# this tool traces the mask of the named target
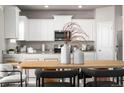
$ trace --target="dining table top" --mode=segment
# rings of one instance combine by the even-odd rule
[[[72,64],[74,63],[70,64],[63,64],[58,61],[23,61],[18,65],[23,69],[29,69],[42,68],[47,69],[50,68],[48,69],[55,68],[53,69],[57,68],[55,69],[60,68],[72,68],[70,69],[77,68],[119,68],[124,67],[124,61],[110,60],[87,60],[89,61],[84,61],[84,63],[82,64]]]

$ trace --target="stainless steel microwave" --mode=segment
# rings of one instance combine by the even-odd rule
[[[68,32],[60,31],[62,32],[58,31],[55,31],[55,41],[70,41],[71,37],[71,32],[67,31]]]

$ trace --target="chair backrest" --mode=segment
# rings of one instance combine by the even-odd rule
[[[78,69],[71,70],[63,71],[41,71],[41,69],[37,69],[35,72],[36,77],[49,78],[68,78],[73,77],[78,75]]]
[[[4,77],[11,73],[12,72],[1,72],[2,71],[8,71],[13,70],[13,65],[9,64],[0,64],[0,72],[0,77]]]
[[[106,70],[92,69],[82,69],[82,72],[86,75],[97,77],[117,77],[124,76],[124,69],[119,69],[107,70],[106,68]]]

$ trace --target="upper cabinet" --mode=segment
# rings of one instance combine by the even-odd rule
[[[54,21],[53,22],[54,26],[54,30],[63,30],[63,28],[69,21],[70,23],[72,19],[72,15],[54,15]]]
[[[19,33],[18,32],[18,28],[19,24],[18,26],[19,22],[19,13],[20,11],[18,7],[12,6],[5,6],[4,10],[4,14],[5,28],[5,38],[18,38]]]
[[[29,22],[29,41],[54,41],[54,34],[53,23],[53,19],[30,19]]]
[[[84,36],[82,37],[85,37],[87,33],[87,37],[86,40],[95,41],[95,23],[94,19],[72,19],[72,16],[70,15],[56,15],[55,14],[54,19],[29,19],[29,39],[27,40],[32,41],[54,41],[54,36],[55,38],[54,34],[56,30],[61,31],[62,31],[65,25],[66,27],[69,23],[70,22],[74,22],[79,25],[80,25],[81,28],[83,32],[82,32]],[[78,39],[81,41],[84,41],[80,39]]]
[[[53,17],[55,18],[53,19],[29,19],[29,41],[54,41],[54,31],[57,30],[63,30],[64,25],[72,20],[71,19],[72,16],[68,15],[70,16],[61,15],[63,16],[57,15]]]
[[[29,30],[28,29],[28,18],[25,16],[19,16],[19,33],[18,40],[28,40],[28,36],[29,38],[28,34]]]
[[[95,20],[93,19],[72,19],[72,23],[73,22],[78,25],[80,26],[82,33],[82,38],[83,36],[86,40],[95,41]],[[80,39],[82,41],[85,39],[82,39],[84,38]],[[75,34],[76,34],[76,33],[75,32]]]
[[[37,19],[29,19],[29,41],[37,41],[41,40],[42,36],[41,38],[42,31],[41,33],[42,29],[41,31],[42,28],[41,25],[41,21]]]

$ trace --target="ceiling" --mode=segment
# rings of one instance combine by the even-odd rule
[[[109,5],[82,5],[82,8],[78,8],[78,5],[49,5],[49,7],[47,8],[44,7],[44,5],[18,5],[18,7],[22,10],[92,10],[97,8],[111,6]]]

